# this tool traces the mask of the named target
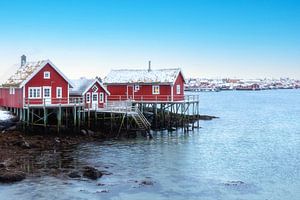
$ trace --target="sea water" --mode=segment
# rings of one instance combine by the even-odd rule
[[[217,199],[240,200],[245,199],[296,200],[300,199],[300,90],[274,90],[270,91],[233,91],[223,92],[197,93],[200,97],[200,114],[216,115],[219,119],[209,121],[200,121],[201,128],[185,134],[181,129],[173,132],[162,131],[153,133],[155,139],[149,140],[142,138],[118,141],[109,141],[102,143],[94,143],[82,144],[67,152],[59,153],[58,159],[71,158],[73,163],[86,163],[113,174],[104,176],[96,181],[84,180],[72,180],[64,177],[56,178],[48,176],[28,178],[21,182],[9,185],[0,185],[0,199],[6,200],[21,199],[53,199],[57,200],[70,199],[76,200],[89,199],[105,199],[120,200],[134,199],[138,200],[167,199],[181,200],[194,199],[213,200]],[[147,184],[142,184],[144,180]]]

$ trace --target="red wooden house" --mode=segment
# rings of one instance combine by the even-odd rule
[[[180,69],[164,69],[152,70],[149,66],[149,70],[113,70],[105,77],[104,82],[108,90],[111,94],[108,99],[111,101],[129,100],[140,101],[184,101],[184,86],[185,80],[183,75]]]
[[[83,78],[76,80],[72,80],[74,86],[70,91],[70,96],[73,97],[82,97],[84,102],[85,108],[92,109],[104,108],[106,104],[107,100],[107,98],[110,94],[109,92],[98,79],[88,79]]]
[[[0,106],[12,108],[23,108],[29,106],[49,106],[56,105],[60,104],[65,105],[70,103],[69,94],[69,88],[72,87],[72,83],[68,79],[51,61],[47,60],[40,61],[36,62],[28,62],[24,61],[24,56],[23,58],[21,67],[17,70],[15,74],[10,77],[0,88]]]

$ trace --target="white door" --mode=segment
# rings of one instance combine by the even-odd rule
[[[94,109],[98,109],[98,93],[92,93],[92,108]]]
[[[43,103],[46,104],[51,104],[51,97],[52,99],[51,92],[51,87],[46,87],[48,86],[44,87],[43,88]]]

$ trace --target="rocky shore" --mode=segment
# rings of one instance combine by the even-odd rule
[[[99,170],[85,163],[75,164],[72,157],[72,149],[76,148],[77,145],[87,142],[103,141],[103,135],[88,130],[84,130],[79,134],[60,134],[62,135],[54,134],[26,134],[21,132],[16,129],[16,120],[11,119],[8,121],[0,122],[1,129],[0,138],[0,183],[10,183],[20,181],[24,179],[28,176],[42,176],[44,175],[57,176],[69,178],[85,178],[95,180],[105,174],[109,174],[108,172]],[[59,155],[59,158],[58,158],[54,155]]]

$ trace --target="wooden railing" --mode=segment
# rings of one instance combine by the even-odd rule
[[[25,98],[23,103],[25,107],[32,106],[45,105],[43,106],[52,105],[83,105],[84,103],[84,101],[82,97],[70,97],[68,98],[41,98],[37,99],[29,98]]]
[[[141,102],[151,101],[160,102],[165,102],[182,101],[186,102],[191,101],[199,101],[199,96],[197,95],[174,95],[173,97],[170,95],[129,95],[111,95],[108,97],[108,101],[124,101],[129,100]]]

